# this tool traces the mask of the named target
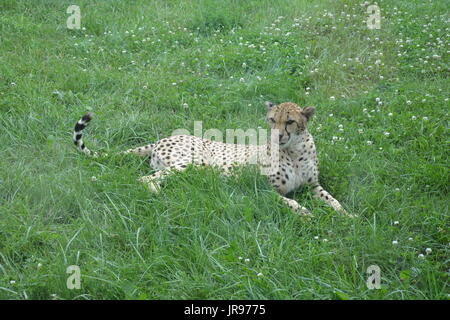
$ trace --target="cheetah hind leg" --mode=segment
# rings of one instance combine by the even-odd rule
[[[161,182],[165,175],[166,177],[168,173],[162,170],[160,170],[150,175],[141,177],[141,178],[137,179],[148,186],[151,192],[157,193],[160,191],[161,187]]]
[[[148,156],[150,156],[154,146],[154,144],[149,144],[144,146],[143,146],[126,150],[127,151],[120,152],[123,154],[130,154],[128,153],[138,154],[138,155],[143,157]]]
[[[187,166],[183,164],[175,164],[170,167],[171,168],[165,168],[167,169],[160,170],[152,174],[153,175],[144,176],[138,179],[141,183],[147,184],[150,190],[151,191],[156,193],[160,191],[161,187],[161,183],[164,178],[171,174],[175,171],[183,171],[185,170]]]

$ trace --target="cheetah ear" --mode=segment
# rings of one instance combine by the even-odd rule
[[[307,107],[302,110],[302,113],[307,119],[309,121],[315,113],[315,107]]]
[[[265,102],[265,103],[267,110],[268,110],[272,109],[275,105],[275,103],[268,101]]]

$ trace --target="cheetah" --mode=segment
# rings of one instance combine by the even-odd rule
[[[217,166],[226,174],[230,174],[232,168],[237,165],[243,165],[254,163],[254,159],[263,156],[266,162],[274,161],[271,148],[276,148],[277,154],[278,166],[267,175],[271,185],[276,189],[283,202],[294,211],[304,215],[312,215],[310,211],[293,199],[285,196],[300,186],[311,185],[315,197],[321,199],[337,211],[351,217],[337,200],[319,184],[319,170],[315,144],[312,136],[308,130],[308,124],[315,112],[315,107],[301,107],[291,102],[282,103],[277,105],[271,102],[266,102],[267,113],[266,119],[272,130],[278,134],[276,144],[254,145],[224,143],[190,135],[174,135],[156,142],[121,152],[125,154],[136,154],[143,157],[149,157],[151,167],[158,171],[150,175],[141,177],[140,181],[148,185],[149,189],[154,192],[159,192],[161,188],[161,182],[166,176],[175,171],[183,171],[191,164],[195,166]],[[90,151],[85,145],[82,139],[82,131],[93,117],[93,113],[87,113],[76,123],[73,135],[73,141],[80,151],[88,155],[98,157],[97,153]]]

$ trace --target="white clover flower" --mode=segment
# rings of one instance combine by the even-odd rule
[[[15,280],[11,280],[10,283],[11,284],[13,285],[17,282]]]
[[[263,276],[263,272],[262,274],[261,272],[256,275],[259,277]]]
[[[418,118],[416,116],[412,116],[411,119],[412,120],[416,120]]]
[[[394,245],[398,245],[398,241],[397,240],[393,240],[392,243]]]
[[[241,83],[245,82],[245,79],[244,78],[240,78],[239,80]]]
[[[367,145],[371,146],[372,144],[373,146],[373,141],[367,141]]]
[[[189,106],[187,103],[183,103],[182,107],[183,105],[183,108],[187,109]]]
[[[393,116],[393,113],[391,112],[392,113],[388,113],[388,116]]]
[[[241,260],[244,258],[241,256],[239,256],[238,259]]]
[[[329,99],[333,101],[335,100],[335,97],[333,96],[332,95]]]
[[[423,259],[426,257],[422,254],[420,254],[419,253],[418,258]]]
[[[377,97],[375,100],[376,102],[380,102],[381,101],[380,98]]]
[[[250,260],[251,259],[247,258],[243,261],[246,262],[248,263]]]
[[[319,239],[319,236],[314,236],[314,239],[317,240]]]
[[[399,225],[399,221],[394,221],[393,224],[395,225]]]
[[[37,268],[41,268],[43,266],[42,263],[38,263],[37,266]]]
[[[427,255],[432,253],[432,249],[430,248],[426,248],[425,252],[426,252]]]
[[[93,182],[97,181],[97,179],[94,175],[93,177],[92,175],[91,180]]]
[[[389,137],[390,133],[386,131],[385,133],[384,131],[384,135],[387,137]]]
[[[408,101],[407,99],[406,104],[411,105],[412,103],[409,99]]]
[[[409,241],[413,241],[413,238],[411,237],[408,238]]]

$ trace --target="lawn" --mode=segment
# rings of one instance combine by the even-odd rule
[[[449,299],[449,150],[448,143],[449,77],[449,7],[446,1],[378,1],[381,17],[380,29],[367,28],[368,15],[365,1],[248,0],[116,1],[1,0],[0,5],[0,299]],[[114,154],[168,136],[176,129],[184,128],[193,133],[194,121],[202,121],[203,129],[267,128],[264,101],[268,100],[278,103],[288,101],[317,108],[309,129],[315,138],[321,171],[321,183],[355,218],[344,217],[313,197],[308,187],[290,196],[313,212],[314,218],[304,220],[280,202],[265,177],[249,166],[237,176],[223,176],[214,168],[191,169],[168,178],[161,193],[153,194],[136,179],[153,172],[145,159]],[[78,152],[71,141],[74,124],[88,110],[96,114],[83,139],[91,150],[107,152],[111,156],[93,159]],[[67,29],[68,5],[78,4],[81,14],[81,29]],[[69,289],[67,267],[77,265],[81,275],[81,289]],[[367,268],[372,265],[380,267],[380,289],[369,289]]]

